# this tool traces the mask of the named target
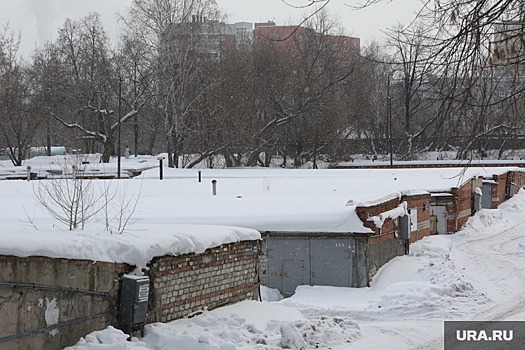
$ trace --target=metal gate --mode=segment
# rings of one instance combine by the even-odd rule
[[[272,288],[276,288],[285,296],[290,296],[294,294],[297,286],[310,284],[310,245],[307,239],[280,238],[267,239],[266,245],[267,249],[267,276],[268,286]]]
[[[446,234],[447,232],[447,225],[446,206],[440,205],[431,205],[430,207],[431,211],[430,215],[435,217],[436,225],[436,233],[439,234]]]
[[[492,186],[494,183],[493,181],[485,182],[484,180],[482,187],[482,195],[481,202],[482,208],[489,209],[493,208],[492,207]]]
[[[311,281],[312,285],[324,285],[342,287],[346,287],[351,286],[352,270],[352,252],[355,252],[355,242],[345,239],[320,239],[310,241],[311,249]]]
[[[362,286],[367,284],[367,276],[366,253],[362,248],[356,252],[356,240],[352,238],[310,237],[270,237],[266,239],[267,257],[267,281],[268,287],[277,289],[286,297],[293,295],[297,287],[301,285],[321,285],[346,287],[355,286]],[[367,246],[364,239],[362,245]]]

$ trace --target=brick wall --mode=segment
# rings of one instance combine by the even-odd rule
[[[151,282],[149,322],[167,322],[187,315],[193,312],[206,308],[210,309],[244,300],[254,299],[258,298],[258,267],[257,254],[261,249],[261,244],[258,240],[233,243],[210,249],[199,255],[189,254],[178,256],[166,256],[154,259],[149,265],[149,274]],[[256,250],[254,255],[254,246]]]
[[[515,183],[516,185],[516,194],[520,188],[525,188],[525,172],[519,171],[515,171],[517,172],[511,172],[511,177],[512,175],[511,181]]]
[[[511,197],[518,192],[521,188],[525,188],[525,172],[523,171],[513,171],[508,173],[507,183],[508,189],[507,198]],[[510,193],[511,183],[515,184],[514,185],[514,193]]]
[[[411,235],[410,242],[413,243],[421,239],[426,236],[430,236],[430,206],[429,208],[431,194],[427,193],[428,194],[411,195],[407,195],[403,196],[402,201],[406,201],[408,209],[417,209],[417,230],[412,232],[411,231]]]
[[[494,184],[491,189],[492,203],[492,208],[495,209],[507,199],[508,190],[508,186],[511,184],[507,182],[508,177],[508,173],[498,175],[493,175],[493,180],[498,184]]]
[[[384,240],[392,239],[399,234],[399,219],[386,219],[383,224],[382,228],[378,229],[373,222],[368,220],[369,217],[378,215],[382,213],[397,207],[401,202],[406,201],[408,209],[417,209],[417,230],[411,233],[411,242],[414,242],[426,236],[430,235],[430,213],[429,209],[430,194],[403,195],[401,199],[394,198],[378,204],[358,207],[356,209],[357,214],[365,226],[373,230],[377,235],[370,237],[370,243],[374,244]]]
[[[393,220],[387,219],[384,223],[379,233],[379,230],[372,221],[367,220],[373,216],[377,216],[382,213],[395,208],[400,204],[400,200],[396,197],[391,199],[384,202],[373,205],[362,206],[356,207],[356,212],[358,216],[363,223],[365,227],[370,228],[373,232],[384,234],[393,233],[397,228]]]
[[[456,232],[465,224],[473,213],[473,200],[474,184],[471,179],[460,187],[450,189],[454,196],[454,200],[451,206],[447,206],[447,232],[451,233]]]
[[[121,276],[134,270],[134,266],[120,264],[82,260],[56,259],[44,257],[28,257],[0,256],[0,313],[5,321],[0,321],[0,350],[58,349],[75,344],[81,338],[94,331],[104,329],[109,325],[118,326],[119,284]],[[185,316],[204,307],[212,308],[245,300],[258,298],[258,255],[261,249],[260,241],[244,241],[225,245],[207,250],[203,253],[155,258],[150,264],[150,303],[148,308],[149,322],[168,321]]]

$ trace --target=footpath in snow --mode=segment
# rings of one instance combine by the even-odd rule
[[[146,325],[144,338],[126,341],[127,335],[111,327],[91,334],[68,349],[83,350],[108,348],[117,349],[195,350],[202,349],[357,349],[383,348],[398,349],[443,349],[443,320],[525,320],[525,269],[523,262],[525,258],[525,190],[521,192],[495,210],[484,209],[471,218],[463,230],[453,235],[428,237],[412,245],[410,255],[395,258],[380,270],[369,288],[342,288],[315,286],[300,286],[293,297],[280,300],[272,290],[263,289],[266,302],[245,302],[203,313],[194,317],[171,322]]]

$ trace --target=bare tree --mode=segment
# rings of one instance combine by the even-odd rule
[[[130,192],[126,183],[122,182],[115,183],[109,180],[95,180],[84,174],[84,157],[79,155],[65,159],[66,163],[62,165],[62,176],[58,178],[53,178],[40,181],[34,188],[33,193],[37,203],[47,210],[52,218],[67,226],[69,230],[85,229],[88,222],[101,222],[105,230],[111,233],[123,233],[129,225],[133,223],[142,194],[141,186],[137,193]],[[29,219],[33,226],[37,227],[33,220]]]
[[[142,43],[146,49],[152,62],[156,62],[156,92],[164,121],[167,153],[169,166],[179,167],[179,158],[184,152],[184,146],[188,139],[189,124],[192,117],[196,113],[195,106],[207,88],[201,84],[199,80],[202,61],[211,58],[209,54],[212,53],[207,45],[218,39],[213,37],[217,30],[216,24],[220,14],[214,1],[208,0],[193,1],[169,0],[134,0],[131,6],[131,17],[125,20],[129,36]]]
[[[524,52],[522,42],[525,10],[522,2],[508,0],[470,1],[457,2],[453,1],[435,1],[435,6],[427,6],[421,12],[420,19],[426,23],[427,32],[419,34],[412,28],[407,28],[408,35],[423,35],[432,47],[432,53],[425,58],[433,67],[441,100],[446,102],[440,108],[440,124],[444,126],[449,124],[461,140],[459,158],[467,157],[469,152],[482,147],[482,140],[488,137],[495,137],[502,134],[516,133],[523,130],[523,121],[519,122],[515,117],[516,113],[508,114],[510,106],[516,106],[516,99],[521,99],[525,86],[522,77]]]
[[[35,87],[26,67],[23,66],[18,56],[18,51],[19,41],[6,26],[0,34],[0,132],[7,146],[7,152],[13,164],[19,166],[28,155],[29,148],[42,119],[38,115],[34,99],[35,97]]]
[[[357,39],[342,36],[337,23],[331,21],[328,13],[321,11],[308,22],[306,27],[284,26],[275,30],[271,27],[261,27],[255,33],[254,54],[256,103],[254,105],[254,114],[258,116],[254,139],[258,143],[252,153],[252,164],[269,165],[272,155],[276,153],[276,145],[280,145],[280,151],[285,157],[289,155],[294,158],[296,166],[303,164],[305,160],[311,160],[316,168],[319,153],[328,149],[328,144],[340,138],[338,132],[344,129],[344,124],[348,119],[343,108],[338,107],[345,86],[354,72],[359,45]],[[265,159],[259,158],[262,153]]]
[[[81,173],[82,157],[74,157],[74,162],[67,167],[71,172],[68,178],[58,179],[51,179],[44,181],[40,181],[34,191],[34,195],[37,202],[46,209],[53,218],[66,225],[69,230],[84,229],[87,222],[92,219],[101,211],[104,206],[101,200],[104,196],[95,194],[93,180],[83,178]]]
[[[138,85],[142,88],[135,94],[128,94],[127,105],[123,101],[123,80],[119,56],[112,52],[98,15],[91,14],[79,21],[67,20],[59,32],[59,37],[56,43],[48,49],[53,51],[61,74],[55,78],[59,88],[59,105],[49,107],[49,113],[65,127],[79,131],[85,137],[91,138],[102,145],[102,162],[109,162],[110,156],[115,154],[115,144],[117,137],[117,131],[121,124],[134,117],[144,102],[142,84]]]
[[[427,142],[420,139],[431,134],[431,126],[436,123],[436,116],[432,108],[434,104],[432,97],[434,90],[432,84],[433,66],[426,58],[432,55],[433,45],[427,45],[427,41],[424,36],[424,28],[421,27],[414,29],[414,33],[410,35],[405,34],[403,27],[399,27],[391,32],[388,42],[389,46],[393,48],[394,52],[389,69],[387,80],[389,91],[388,99],[391,106],[389,113],[393,111],[399,111],[396,120],[400,121],[398,131],[398,152],[402,151],[402,159],[411,159],[415,153],[419,152],[427,146]]]
[[[137,210],[139,204],[142,197],[142,183],[137,193],[130,193],[126,182],[120,182],[115,185],[109,181],[104,181],[102,187],[102,192],[101,201],[103,204],[101,211],[103,215],[103,223],[107,232],[121,234],[125,232],[127,227],[135,222]]]

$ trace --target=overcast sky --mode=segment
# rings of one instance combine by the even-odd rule
[[[22,34],[21,52],[25,54],[30,53],[33,48],[57,37],[57,31],[66,18],[77,19],[81,18],[90,12],[96,12],[100,13],[108,35],[113,39],[118,37],[117,13],[125,14],[132,0],[0,0],[0,23],[4,26],[9,23],[10,28]],[[328,7],[331,14],[338,17],[347,34],[361,38],[363,43],[373,39],[381,39],[383,36],[381,31],[398,23],[408,24],[418,7],[419,0],[386,0],[381,4],[362,10],[356,11],[345,5],[349,3],[356,3],[356,0],[332,0]],[[229,22],[245,21],[250,22],[263,22],[272,20],[279,24],[292,24],[300,22],[304,13],[312,9],[302,10],[288,5],[281,0],[216,0],[220,7],[229,14]],[[305,4],[309,0],[288,0],[288,4],[296,5]]]

